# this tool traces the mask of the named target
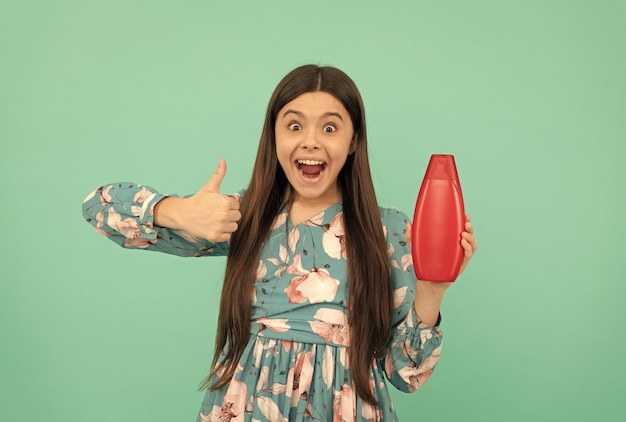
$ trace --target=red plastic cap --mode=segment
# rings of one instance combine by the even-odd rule
[[[459,182],[455,161],[453,155],[436,154],[431,156],[425,177],[425,179],[438,180],[436,179],[447,180],[452,180],[458,184]]]

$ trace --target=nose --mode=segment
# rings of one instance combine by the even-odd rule
[[[314,131],[308,131],[303,139],[301,146],[304,150],[318,150],[320,147],[316,134]]]

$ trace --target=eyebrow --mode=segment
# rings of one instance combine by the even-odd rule
[[[304,114],[301,112],[293,109],[289,109],[284,112],[282,116],[283,118],[289,114],[291,113],[295,114],[300,118],[304,118]],[[342,117],[339,113],[335,112],[328,112],[326,113],[325,113],[321,116],[322,118],[334,116],[338,118],[343,122],[343,118]]]

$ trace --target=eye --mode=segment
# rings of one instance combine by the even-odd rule
[[[324,125],[323,131],[329,133],[331,133],[336,132],[337,128],[333,124],[329,124],[325,126]]]
[[[290,123],[288,126],[289,130],[294,131],[300,131],[301,129],[301,128],[300,124],[293,122],[295,123]]]

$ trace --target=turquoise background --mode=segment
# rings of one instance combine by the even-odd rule
[[[231,193],[247,185],[267,103],[276,83],[292,68],[309,62],[334,65],[346,71],[360,87],[367,108],[372,170],[381,206],[395,206],[410,214],[431,153],[452,153],[456,158],[468,212],[472,216],[480,249],[467,270],[447,294],[443,304],[444,353],[433,378],[415,395],[393,394],[402,421],[534,421],[621,420],[626,410],[624,381],[625,255],[626,30],[626,1],[313,1],[14,1],[0,0],[0,262],[0,421],[194,421],[203,395],[195,390],[210,364],[224,259],[186,259],[121,249],[97,234],[81,219],[80,203],[91,190],[106,182],[131,181],[150,185],[165,193],[193,193],[211,176],[221,156],[229,163],[222,190]]]

